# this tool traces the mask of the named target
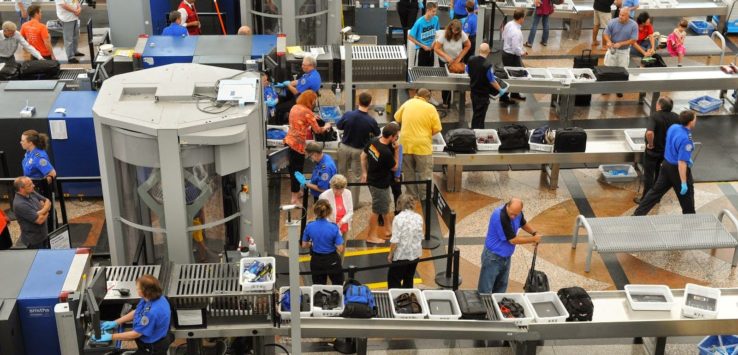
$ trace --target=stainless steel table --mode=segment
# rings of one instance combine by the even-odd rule
[[[490,151],[479,152],[475,154],[456,154],[444,152],[437,152],[433,154],[433,165],[443,165],[446,177],[446,188],[447,192],[461,191],[461,179],[464,166],[475,165],[514,165],[541,164],[541,173],[548,182],[551,189],[556,189],[558,185],[559,170],[561,164],[610,163],[639,163],[643,152],[633,151],[627,143],[623,129],[594,129],[586,131],[588,137],[586,151],[581,153],[551,153],[523,150],[506,152]]]

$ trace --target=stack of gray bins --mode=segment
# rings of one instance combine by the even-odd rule
[[[354,82],[406,82],[407,65],[407,56],[404,45],[381,45],[373,46],[357,45],[352,47],[352,67],[353,75],[352,77]],[[342,78],[345,83],[346,76],[346,58],[345,47],[341,46],[340,50]]]

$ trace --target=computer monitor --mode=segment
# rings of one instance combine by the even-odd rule
[[[94,295],[88,290],[85,301],[87,305],[87,309],[89,317],[91,323],[90,325],[96,339],[100,339],[102,334],[101,328],[100,315],[100,311],[98,303],[97,303]]]
[[[90,281],[87,285],[87,290],[94,298],[98,307],[100,306],[107,293],[107,288],[106,267],[100,267],[97,273]]]
[[[48,234],[51,249],[67,249],[71,248],[71,241],[69,229],[69,224],[64,224]]]

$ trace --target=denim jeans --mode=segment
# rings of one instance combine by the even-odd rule
[[[505,293],[507,288],[511,262],[511,257],[501,257],[485,248],[484,249],[481,257],[482,267],[480,273],[478,284],[478,291],[481,293]]]
[[[529,44],[533,44],[535,39],[538,24],[540,19],[542,20],[543,26],[542,43],[547,43],[549,35],[549,15],[537,15],[534,10],[534,15],[532,24],[530,32],[527,41]]]
[[[638,43],[642,48],[643,50],[647,51],[651,48],[650,42],[648,38],[647,38],[642,41],[643,42]],[[643,57],[643,55],[634,47],[636,46],[631,46],[630,49],[631,56],[639,57]]]

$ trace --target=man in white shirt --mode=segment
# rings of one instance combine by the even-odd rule
[[[19,44],[35,58],[40,60],[44,59],[40,53],[32,46],[27,42],[17,30],[17,26],[13,22],[7,21],[2,24],[3,35],[0,39],[0,63],[12,62],[16,61],[14,56]]]
[[[504,66],[509,67],[523,67],[522,57],[527,55],[527,51],[523,50],[523,36],[521,28],[525,18],[525,9],[519,8],[521,9],[516,9],[513,15],[513,20],[505,24],[502,35],[503,43],[502,61]],[[524,100],[526,98],[517,93],[512,93],[509,97],[520,100]]]
[[[62,22],[63,38],[65,50],[68,59],[68,63],[80,63],[76,56],[83,56],[83,54],[78,52],[79,30],[79,16],[81,12],[81,5],[79,0],[55,0],[57,17]]]

